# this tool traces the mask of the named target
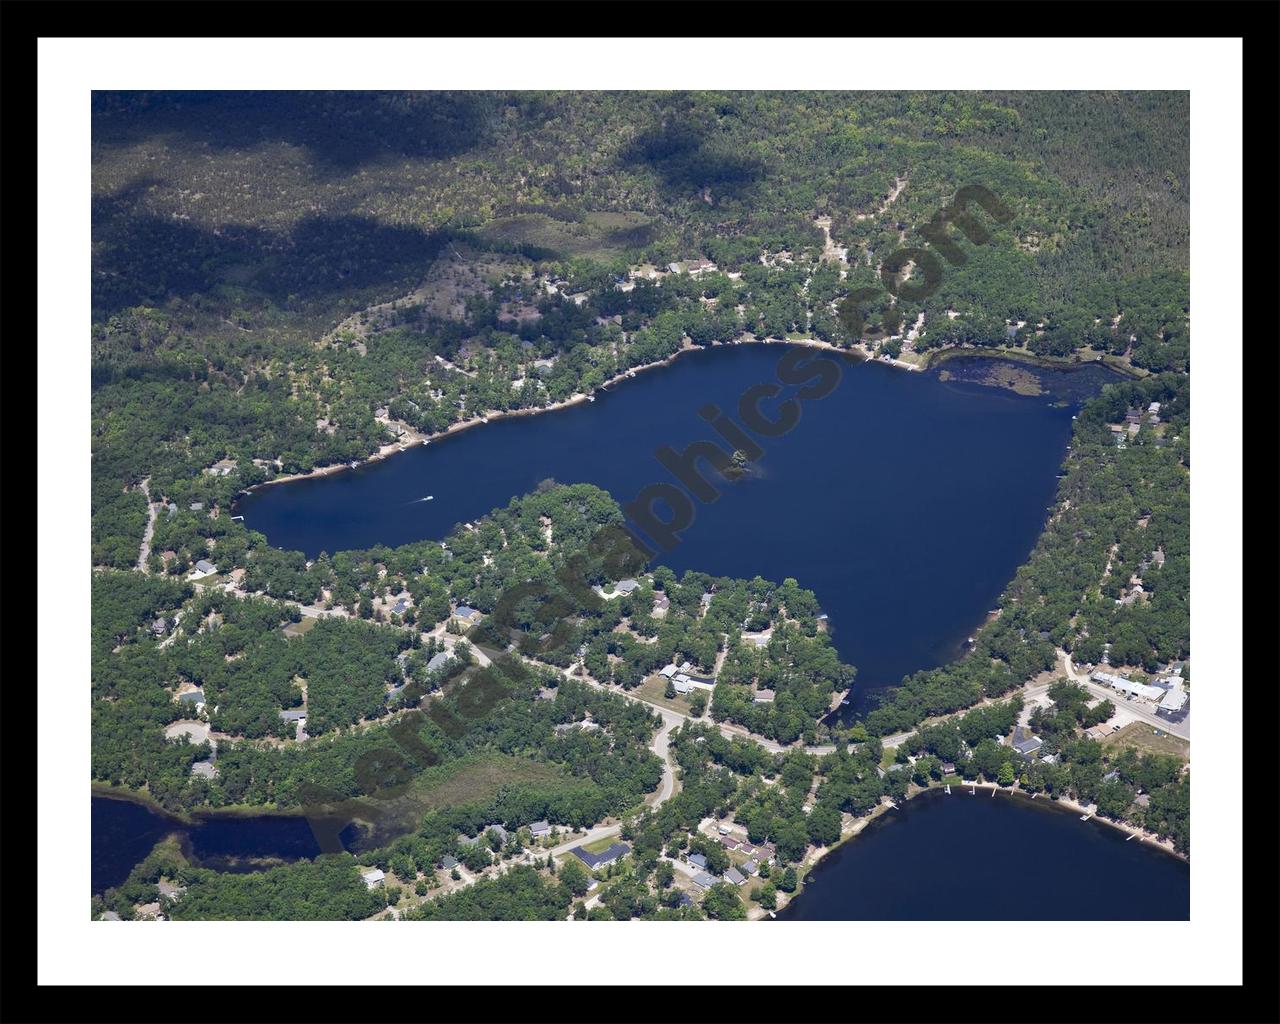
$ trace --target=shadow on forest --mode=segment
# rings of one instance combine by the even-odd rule
[[[265,295],[277,306],[294,305],[393,282],[407,274],[421,274],[451,237],[445,232],[430,232],[407,226],[390,226],[362,216],[313,216],[300,221],[289,233],[275,233],[245,225],[227,225],[213,229],[133,211],[129,195],[146,186],[136,184],[121,195],[93,201],[94,247],[92,301],[94,320],[101,320],[122,309],[138,305],[160,305],[170,298],[207,295],[226,285]]]
[[[620,155],[622,162],[647,165],[659,174],[668,188],[684,194],[710,186],[717,193],[739,196],[766,173],[766,167],[761,160],[743,155],[732,148],[726,141],[714,138],[708,129],[687,121],[658,125],[640,133]]]
[[[449,157],[488,142],[502,102],[496,94],[476,92],[282,92],[229,91],[97,92],[93,93],[93,142],[98,145],[131,145],[157,135],[178,134],[193,143],[203,142],[219,148],[246,148],[277,141],[306,147],[320,172],[342,173],[385,157]]]

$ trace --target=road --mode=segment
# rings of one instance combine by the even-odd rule
[[[1173,736],[1190,741],[1189,722],[1174,723],[1144,708],[1135,701],[1127,700],[1109,687],[1105,687],[1092,682],[1086,674],[1076,670],[1067,652],[1058,649],[1059,661],[1068,677],[1097,696],[1111,700],[1117,708],[1121,708],[1128,714]]]
[[[149,477],[144,477],[140,483],[140,487],[147,501],[148,519],[140,547],[139,557],[136,567],[137,571],[147,574],[150,550],[157,514],[157,506],[152,502],[149,490]]]

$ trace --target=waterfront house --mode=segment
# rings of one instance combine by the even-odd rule
[[[1011,743],[1012,747],[1019,753],[1027,757],[1033,757],[1043,744],[1042,740],[1034,735],[1026,728],[1019,726],[1014,729]]]

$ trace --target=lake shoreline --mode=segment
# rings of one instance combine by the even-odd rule
[[[856,820],[852,830],[830,846],[816,849],[810,857],[802,862],[797,888],[779,914],[792,906],[807,886],[811,872],[833,852],[843,849],[865,832],[871,824],[902,805],[882,801],[867,815]],[[1125,822],[1114,820],[1090,813],[1089,821],[1096,820],[1121,832],[1137,836],[1139,841],[1189,865],[1189,856],[1175,850],[1170,840],[1162,840],[1153,834]],[[951,784],[957,795],[971,789],[986,791],[1001,790],[1029,805],[1040,800],[1015,787],[1004,787],[994,783],[964,781]],[[1046,796],[1044,806],[1079,816],[1090,812],[1087,807],[1070,798]],[[946,796],[946,783],[937,783],[908,793],[901,804],[931,794]]]
[[[232,503],[233,507],[243,498],[271,486],[324,477],[357,470],[366,466],[479,426],[506,419],[524,418],[562,410],[594,400],[594,396],[644,372],[670,365],[686,354],[742,345],[791,345],[826,350],[847,356],[858,362],[875,362],[914,372],[922,372],[928,368],[888,359],[869,359],[859,352],[816,339],[788,339],[741,337],[730,342],[702,346],[688,342],[675,352],[665,358],[629,368],[604,381],[590,392],[578,392],[561,401],[544,406],[487,412],[453,424],[441,431],[404,443],[392,443],[361,459],[333,464],[298,473],[281,475],[243,489],[237,493]]]

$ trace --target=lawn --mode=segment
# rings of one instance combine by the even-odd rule
[[[1119,747],[1133,747],[1144,753],[1174,755],[1185,761],[1190,761],[1190,746],[1189,742],[1170,735],[1162,730],[1159,736],[1155,735],[1155,727],[1143,722],[1131,722],[1118,731],[1102,739],[1101,744],[1104,748]]]
[[[603,852],[619,840],[617,836],[609,836],[584,845],[583,848],[587,853],[594,854],[598,854]]]
[[[283,634],[287,637],[297,637],[302,636],[315,627],[319,619],[312,617],[304,617],[298,622],[291,622],[286,624],[282,629]]]
[[[668,680],[659,675],[654,675],[647,678],[635,692],[639,697],[654,704],[685,714],[690,714],[690,707],[686,698],[679,695],[673,698],[668,698],[664,696]]]

